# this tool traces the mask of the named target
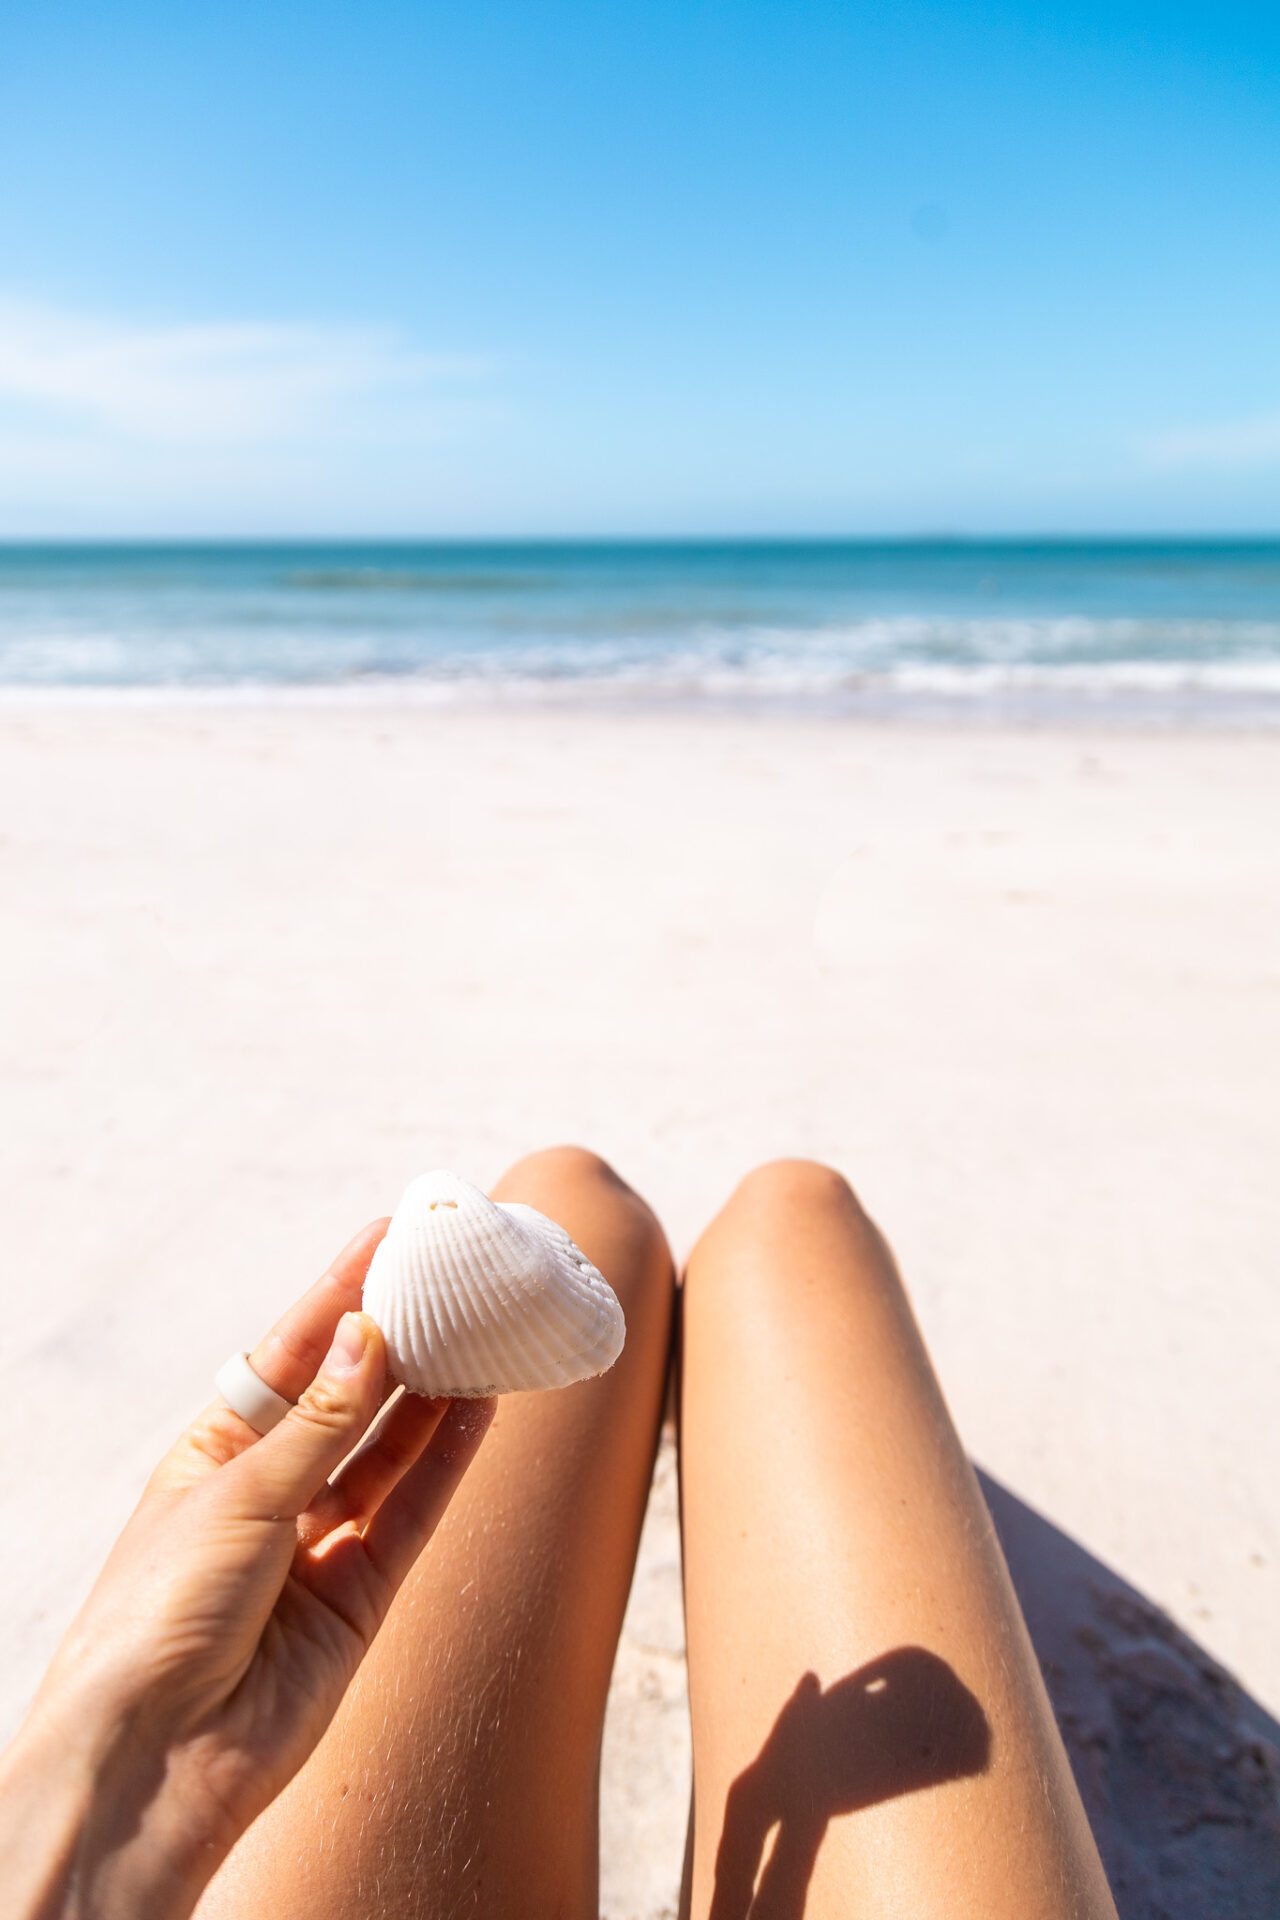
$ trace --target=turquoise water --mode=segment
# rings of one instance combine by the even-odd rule
[[[1040,708],[1067,702],[1272,718],[1280,708],[1280,543],[755,542],[582,544],[363,544],[0,547],[0,685],[30,689],[324,690],[340,698],[370,687],[426,698],[493,695],[757,700],[769,698],[853,709],[960,703]]]

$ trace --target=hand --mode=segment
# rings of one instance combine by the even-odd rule
[[[27,1722],[0,1766],[0,1880],[16,1914],[149,1920],[187,1914],[235,1840],[296,1772],[319,1741],[401,1583],[444,1511],[492,1416],[493,1403],[400,1396],[354,1454],[384,1398],[385,1358],[381,1332],[358,1308],[366,1269],[387,1222],[366,1229],[255,1350],[250,1361],[262,1378],[297,1406],[263,1438],[220,1400],[205,1410],[160,1463],[46,1678]]]

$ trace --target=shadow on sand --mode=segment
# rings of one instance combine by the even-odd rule
[[[1212,1658],[1145,1597],[993,1479],[980,1472],[981,1486],[994,1520],[1123,1920],[1256,1920],[1280,1913],[1280,1726]]]

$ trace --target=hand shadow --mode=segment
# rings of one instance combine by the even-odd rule
[[[846,1675],[824,1691],[815,1673],[805,1674],[782,1709],[759,1755],[731,1786],[716,1861],[715,1884],[709,1920],[801,1920],[818,1851],[831,1819],[910,1792],[985,1771],[990,1749],[990,1729],[979,1702],[941,1658],[918,1647],[902,1647]],[[776,1825],[776,1839],[761,1872],[768,1835]]]

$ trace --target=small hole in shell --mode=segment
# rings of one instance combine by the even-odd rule
[[[458,1203],[453,1200],[443,1200],[430,1203],[430,1210],[434,1211],[440,1208],[448,1208],[456,1210]]]

